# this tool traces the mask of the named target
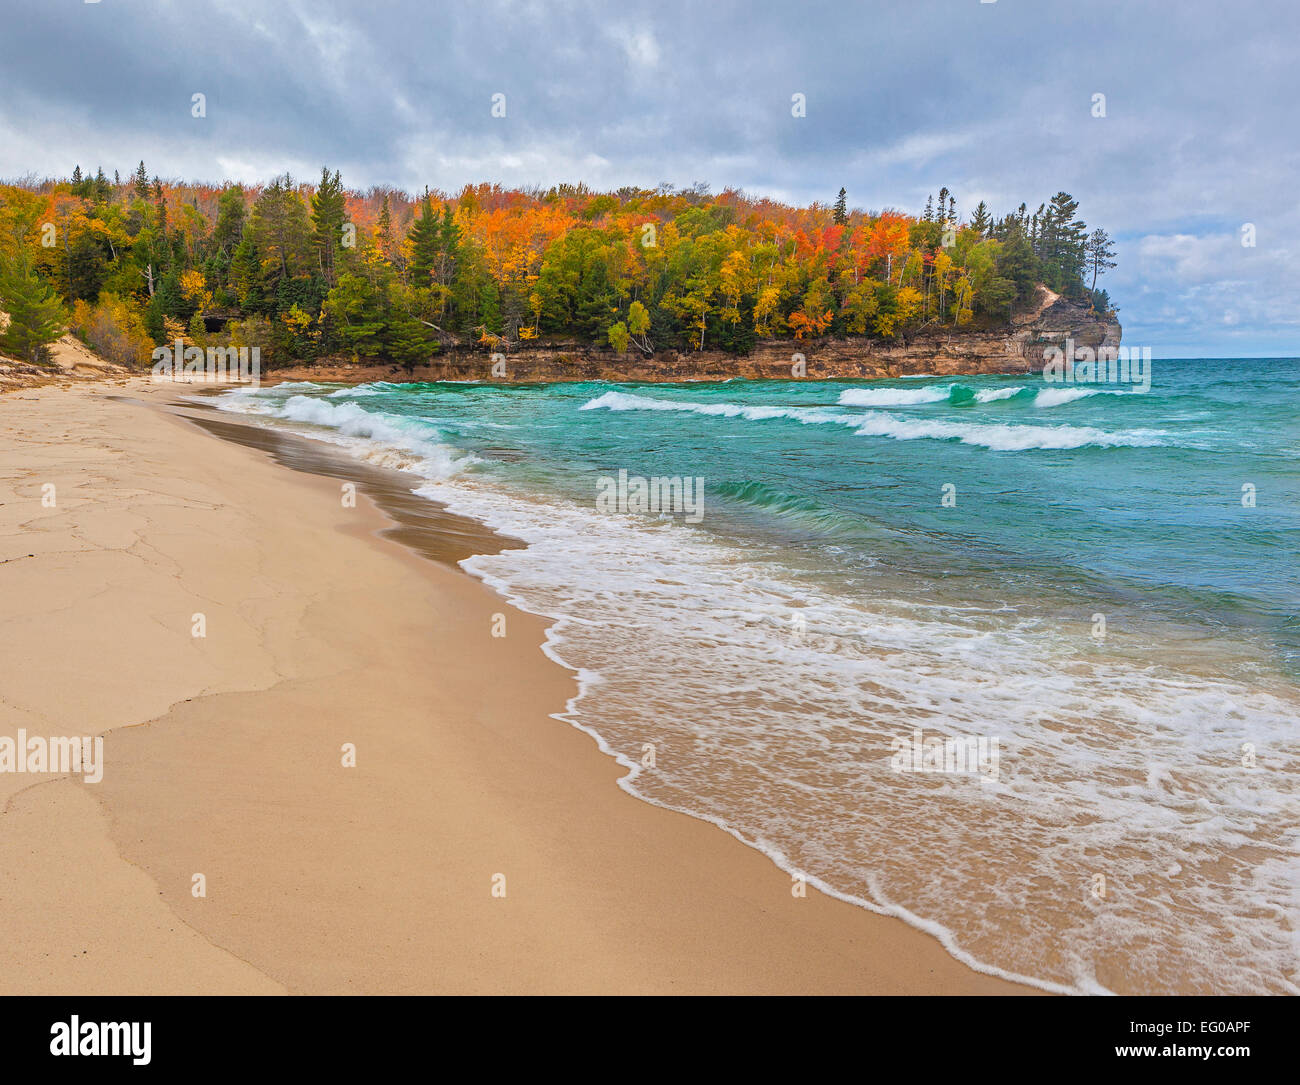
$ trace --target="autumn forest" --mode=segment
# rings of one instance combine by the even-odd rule
[[[593,192],[581,184],[515,191],[488,184],[411,196],[391,188],[348,191],[336,170],[307,185],[283,175],[259,187],[164,183],[140,165],[128,178],[75,170],[69,180],[0,184],[0,306],[11,315],[0,349],[30,362],[43,361],[45,345],[68,329],[112,362],[145,366],[155,345],[180,339],[198,345],[258,346],[264,365],[351,359],[414,366],[451,347],[509,351],[528,342],[597,344],[621,352],[720,350],[744,354],[760,339],[864,336],[894,342],[928,329],[1001,327],[1039,282],[1105,314],[1113,308],[1097,279],[1115,264],[1109,236],[1080,222],[1076,200],[1062,191],[1032,211],[1025,204],[996,218],[983,203],[965,211],[945,187],[918,214],[850,208],[843,188],[832,202],[796,208],[731,190],[713,195],[705,185]]]

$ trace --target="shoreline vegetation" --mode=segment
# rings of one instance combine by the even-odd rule
[[[997,219],[982,201],[965,216],[946,187],[919,213],[851,208],[842,188],[833,203],[793,207],[731,189],[713,195],[705,184],[596,192],[581,184],[510,190],[489,183],[413,196],[388,187],[347,190],[337,170],[305,185],[286,174],[259,186],[164,183],[141,163],[132,175],[83,174],[0,185],[0,307],[14,315],[0,337],[0,350],[27,366],[47,362],[47,346],[67,330],[114,365],[147,370],[155,348],[181,341],[190,347],[258,348],[262,370],[375,369],[412,379],[420,372],[461,379],[499,357],[521,361],[511,379],[587,379],[610,372],[622,379],[672,379],[674,375],[791,375],[792,359],[806,358],[807,376],[881,376],[908,371],[906,359],[935,353],[957,358],[973,372],[1025,368],[1026,344],[1059,337],[1030,326],[1051,304],[1083,340],[1119,342],[1115,307],[1097,281],[1114,263],[1110,237],[1080,220],[1077,201],[1062,191],[1032,210],[1025,204]]]

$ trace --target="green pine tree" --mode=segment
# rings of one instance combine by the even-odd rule
[[[376,358],[384,353],[387,318],[383,298],[377,289],[363,276],[344,272],[323,303],[323,309],[344,346],[358,358]]]
[[[1086,255],[1092,276],[1090,290],[1096,294],[1096,282],[1099,275],[1116,266],[1113,258],[1116,254],[1108,234],[1104,229],[1098,228],[1087,238]]]
[[[418,365],[427,363],[437,347],[437,343],[426,326],[398,309],[392,307],[388,314],[382,337],[384,354],[392,361],[402,365],[409,374]]]
[[[1031,243],[1014,219],[1012,225],[995,259],[995,269],[997,277],[1009,281],[1012,289],[1008,305],[1028,300],[1033,293],[1035,285],[1037,263]]]
[[[267,308],[268,291],[259,250],[253,238],[246,237],[235,247],[230,266],[230,281],[234,288],[240,305],[245,311],[254,313],[265,312]]]
[[[321,180],[311,201],[311,218],[313,226],[312,244],[316,254],[318,268],[326,284],[331,287],[337,283],[338,255],[342,241],[342,231],[346,216],[345,198],[338,170],[331,175],[328,168],[323,168]]]
[[[433,212],[429,195],[426,190],[422,203],[420,214],[412,226],[409,235],[412,251],[410,266],[411,285],[426,287],[431,284],[433,272],[438,265],[441,248],[441,233],[437,216]]]
[[[24,361],[34,364],[45,362],[48,357],[47,346],[66,331],[66,314],[57,293],[24,262],[8,259],[0,264],[0,306],[8,315],[8,324],[0,335],[0,348]]]
[[[394,251],[394,240],[389,195],[385,193],[383,197],[377,225],[377,239],[380,251],[387,261],[392,262]]]
[[[1051,198],[1047,215],[1048,225],[1043,243],[1044,277],[1053,290],[1064,293],[1079,293],[1083,287],[1083,273],[1086,259],[1087,231],[1086,225],[1076,218],[1078,203],[1068,194],[1062,191]]]
[[[311,225],[307,209],[299,195],[293,178],[287,174],[276,178],[263,191],[253,206],[245,236],[251,237],[256,246],[273,289],[277,288],[282,280],[291,279],[305,271],[311,259]]]
[[[459,226],[455,222],[454,215],[450,204],[444,204],[440,234],[440,244],[443,252],[448,253],[454,256],[459,245],[461,233]]]
[[[212,239],[214,243],[221,252],[228,255],[234,252],[242,239],[246,218],[245,194],[241,185],[233,185],[222,192],[218,200],[217,220]]]
[[[450,287],[454,279],[461,249],[461,230],[457,224],[450,204],[444,204],[439,235],[439,255],[434,271],[435,281],[442,286]]]
[[[839,191],[834,207],[833,220],[836,225],[846,225],[848,221],[847,206],[846,189],[842,187]]]

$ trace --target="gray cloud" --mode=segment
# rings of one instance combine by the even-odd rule
[[[489,180],[513,186],[583,180],[597,187],[702,181],[796,202],[829,201],[843,184],[855,206],[918,210],[928,193],[948,184],[967,213],[982,198],[999,213],[1070,190],[1088,223],[1106,227],[1118,240],[1120,267],[1103,281],[1122,309],[1126,340],[1168,354],[1300,353],[1300,212],[1289,190],[1300,161],[1294,138],[1300,14],[1288,0],[1229,5],[1217,0],[1184,0],[1175,7],[1126,1],[886,0],[870,3],[544,2],[528,0],[387,3],[104,0],[40,5],[7,15],[0,43],[0,175],[69,174],[74,164],[128,172],[140,158],[164,177],[255,181],[287,169],[309,178],[326,162],[355,187],[390,183],[412,191]],[[207,95],[207,117],[191,117],[191,94]],[[793,93],[807,95],[807,117],[791,116]],[[1255,223],[1257,246],[1241,247],[1240,227]],[[506,94],[506,118],[490,115],[494,93]],[[1092,116],[1093,94],[1106,95],[1106,117]]]

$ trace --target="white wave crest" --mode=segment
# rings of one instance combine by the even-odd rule
[[[864,406],[871,407],[904,406],[948,401],[953,385],[939,387],[935,386],[915,389],[890,388],[848,389],[841,392],[838,402],[844,406]]]
[[[337,436],[333,443],[342,444],[358,457],[386,466],[413,471],[428,479],[445,479],[458,473],[478,459],[441,442],[437,430],[426,422],[389,413],[368,411],[356,403],[296,395],[281,403],[229,399],[218,404],[221,409],[267,416],[284,421],[322,427]]]
[[[1011,398],[1024,390],[1024,386],[1015,386],[1006,388],[982,390],[976,393],[975,398],[977,402],[984,403],[1002,400]]]
[[[1100,395],[1106,395],[1125,396],[1139,393],[1124,390],[1100,388],[1064,388],[1052,387],[1041,390],[1034,399],[1034,406],[1041,408],[1057,406],[1074,402],[1080,399]]]
[[[666,400],[620,392],[608,392],[583,404],[582,410],[604,409],[615,411],[673,411],[754,421],[785,418],[807,424],[835,424],[853,426],[857,435],[905,440],[920,439],[953,440],[998,451],[1021,451],[1033,449],[1073,449],[1087,446],[1106,447],[1156,447],[1162,443],[1157,432],[1147,430],[1113,433],[1090,427],[992,424],[921,419],[901,419],[884,412],[872,411],[862,415],[839,413],[821,408],[747,406],[725,403],[714,404]]]

